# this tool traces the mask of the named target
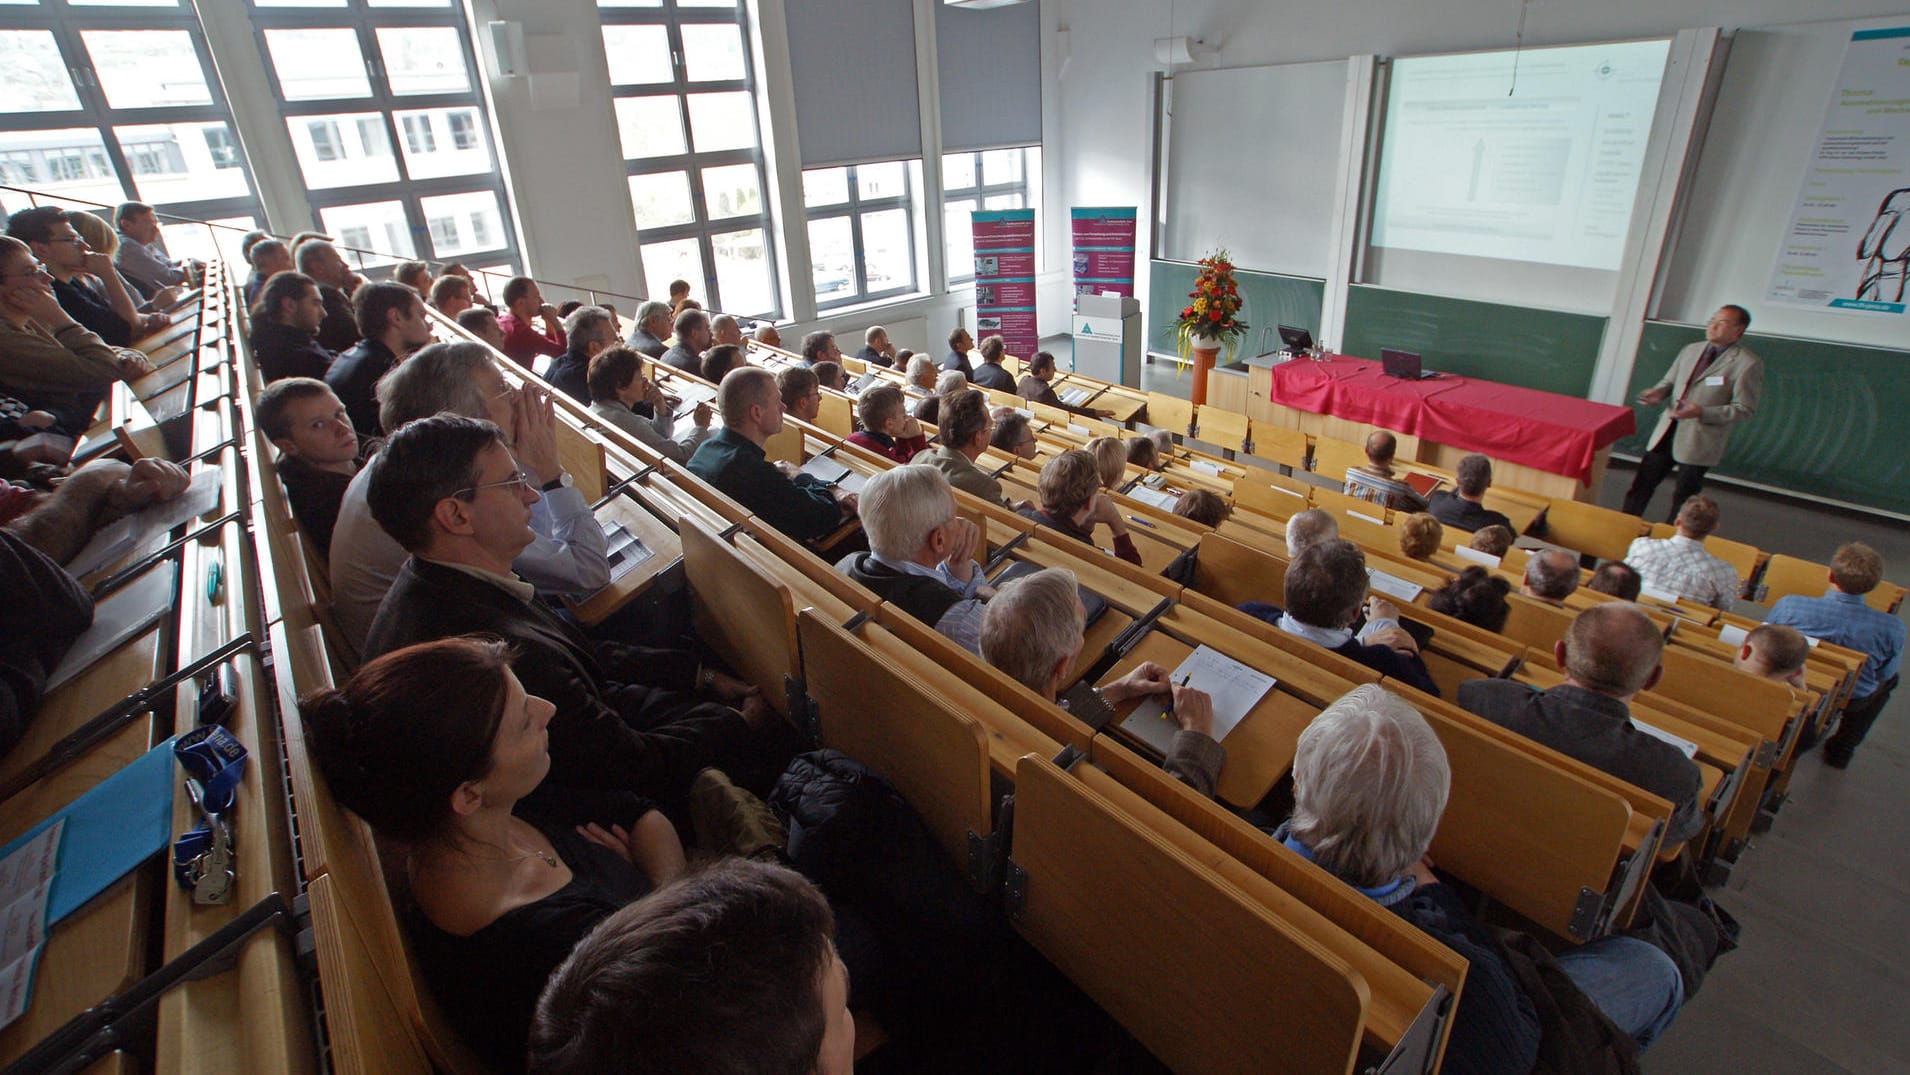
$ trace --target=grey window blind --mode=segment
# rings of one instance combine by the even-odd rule
[[[1038,145],[1042,139],[1040,4],[1030,0],[1023,3],[982,10],[957,8],[939,2],[935,9],[943,151],[948,153]]]
[[[787,0],[787,29],[801,158],[804,168],[916,158],[922,156],[913,10],[909,0]]]

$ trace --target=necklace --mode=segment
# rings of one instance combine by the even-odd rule
[[[538,850],[533,850],[513,858],[502,860],[505,864],[514,864],[534,857],[542,860],[550,869],[556,869],[560,863],[555,855]]]

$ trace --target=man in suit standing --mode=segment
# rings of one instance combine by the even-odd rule
[[[1675,401],[1661,414],[1647,442],[1650,446],[1624,499],[1623,511],[1642,516],[1658,486],[1676,465],[1679,472],[1668,520],[1675,522],[1680,505],[1700,490],[1706,471],[1721,460],[1733,423],[1754,415],[1762,393],[1763,361],[1739,341],[1750,323],[1750,315],[1742,306],[1724,305],[1708,323],[1705,342],[1687,345],[1662,379],[1636,399],[1640,406],[1653,406],[1670,398]]]

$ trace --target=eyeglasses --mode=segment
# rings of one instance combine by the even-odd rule
[[[0,274],[0,278],[7,278],[32,277],[50,275],[44,264],[35,260],[27,271]]]
[[[77,234],[71,236],[61,237],[50,237],[44,241],[50,243],[59,243],[72,244],[77,246],[81,246],[85,245],[85,239]]]
[[[477,492],[487,489],[498,488],[508,488],[531,489],[535,487],[532,477],[522,470],[518,470],[509,478],[494,482],[475,485],[457,491],[452,495],[461,499],[473,498]]]

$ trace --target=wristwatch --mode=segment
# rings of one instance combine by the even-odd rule
[[[551,480],[540,487],[540,492],[547,493],[563,488],[572,487],[574,483],[572,476],[566,471],[560,471],[559,476]]]

